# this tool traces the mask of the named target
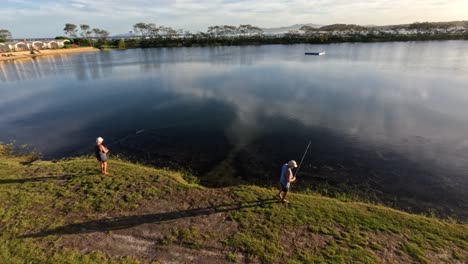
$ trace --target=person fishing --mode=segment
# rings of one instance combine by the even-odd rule
[[[96,140],[95,153],[97,159],[100,163],[101,170],[102,174],[108,174],[107,169],[107,159],[108,161],[107,153],[110,151],[102,144],[104,140],[102,137],[98,137]]]
[[[281,174],[280,179],[280,186],[279,193],[276,195],[280,198],[282,203],[287,203],[289,202],[285,199],[290,189],[290,183],[295,181],[296,179],[292,172],[292,168],[297,168],[297,164],[296,161],[292,160],[282,166]]]

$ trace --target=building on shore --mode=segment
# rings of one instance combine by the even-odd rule
[[[0,53],[5,52],[27,51],[31,50],[52,49],[56,49],[65,47],[65,43],[71,42],[69,40],[65,39],[60,39],[58,40],[45,40],[37,41],[39,40],[33,41],[17,41],[0,43]]]

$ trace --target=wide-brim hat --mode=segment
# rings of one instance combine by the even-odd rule
[[[293,167],[296,168],[297,168],[297,164],[296,161],[292,160],[288,162],[288,165]]]

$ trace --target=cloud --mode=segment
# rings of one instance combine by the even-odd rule
[[[441,21],[466,19],[468,11],[468,0],[454,0],[445,2],[438,0],[416,0],[412,1],[400,0],[357,0],[353,1],[345,0],[278,0],[274,1],[260,0],[214,0],[210,1],[194,0],[136,0],[132,1],[122,0],[71,0],[53,1],[11,0],[3,4],[0,13],[0,27],[9,28],[15,37],[34,37],[63,35],[62,28],[65,23],[85,23],[95,27],[105,28],[114,34],[124,33],[132,29],[133,24],[141,21],[153,23],[196,31],[204,31],[208,26],[218,24],[235,24],[248,23],[264,27],[274,27],[302,23],[330,24],[335,23],[382,24],[407,23],[417,21]]]

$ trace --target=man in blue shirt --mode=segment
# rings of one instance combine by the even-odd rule
[[[292,169],[293,168],[297,168],[297,164],[296,161],[292,160],[282,166],[280,181],[280,188],[279,193],[276,195],[281,199],[282,203],[286,203],[289,202],[285,199],[289,191],[290,187],[290,183],[295,181],[297,179],[293,176]]]

